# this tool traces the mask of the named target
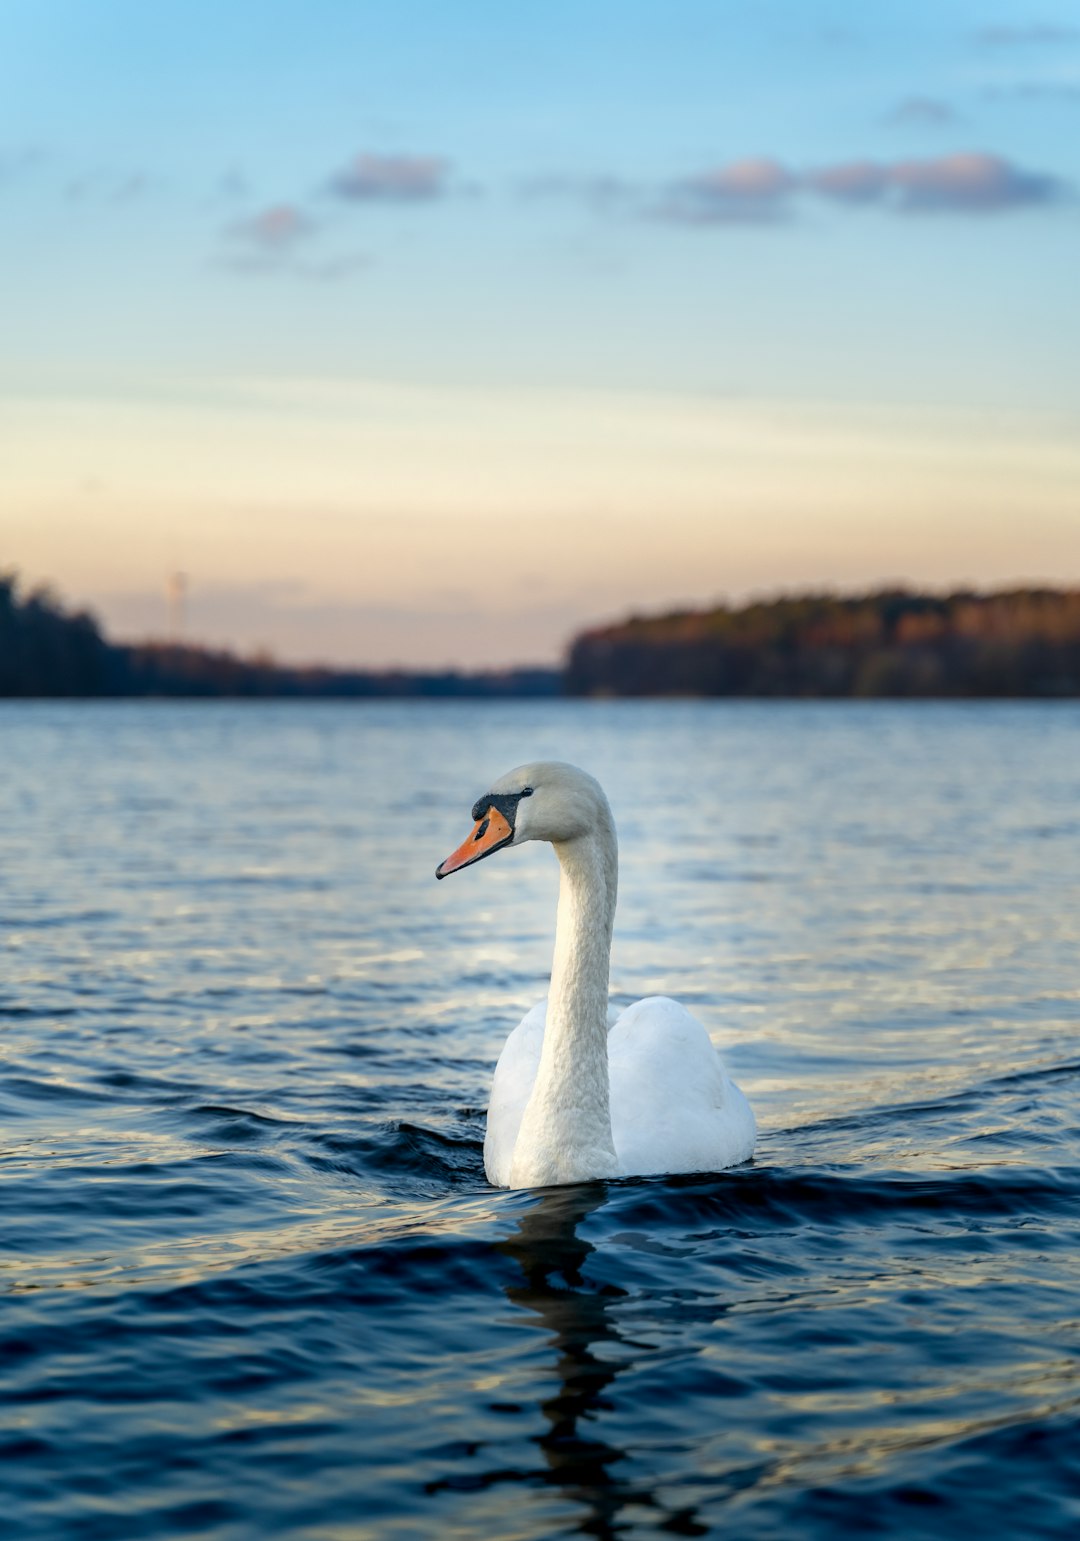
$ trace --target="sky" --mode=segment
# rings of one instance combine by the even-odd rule
[[[550,0],[544,7],[351,0],[0,0],[0,565],[93,609],[113,637],[166,635],[169,574],[187,575],[187,639],[343,666],[492,667],[558,659],[575,630],[627,614],[798,589],[1080,580],[1080,0],[777,3],[773,0]]]

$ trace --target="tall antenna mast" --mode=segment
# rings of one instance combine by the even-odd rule
[[[169,640],[176,644],[182,642],[186,631],[186,614],[188,583],[187,574],[175,570],[166,579],[166,597],[168,612],[168,622]]]

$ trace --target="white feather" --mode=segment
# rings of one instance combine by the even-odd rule
[[[755,1147],[756,1122],[748,1101],[729,1076],[704,1026],[678,1001],[660,996],[641,999],[622,1011],[609,1005],[607,1037],[611,1124],[619,1177],[721,1170],[748,1160]],[[533,1089],[542,1051],[547,1000],[534,1006],[506,1040],[494,1073],[484,1148],[485,1171],[492,1185],[507,1187],[522,1118]]]
[[[705,1028],[681,1004],[665,997],[647,997],[618,1014],[607,999],[618,868],[617,839],[608,801],[594,778],[566,763],[542,763],[518,768],[496,782],[491,795],[513,808],[513,847],[535,838],[551,842],[560,861],[561,880],[555,949],[549,998],[532,1009],[507,1040],[495,1070],[484,1148],[485,1169],[492,1184],[518,1188],[610,1177],[720,1170],[750,1158],[757,1131],[749,1103],[728,1076]]]

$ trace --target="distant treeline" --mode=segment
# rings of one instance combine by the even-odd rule
[[[1080,695],[1080,590],[1017,589],[982,595],[962,590],[942,597],[891,589],[854,598],[820,594],[630,620],[580,634],[571,648],[564,680],[569,694],[594,696],[903,697],[1074,697]]]
[[[585,632],[573,641],[565,669],[516,669],[480,673],[343,671],[320,667],[295,667],[180,643],[115,644],[107,640],[90,614],[70,612],[44,589],[23,595],[13,575],[0,575],[0,697],[122,696],[383,698],[589,696],[904,697],[1080,697],[1080,590],[1019,589],[984,595],[963,591],[940,597],[892,589],[854,598],[819,594],[641,618]]]
[[[0,574],[0,697],[165,696],[201,697],[460,698],[551,696],[561,692],[561,673],[552,669],[513,669],[480,673],[382,671],[341,671],[323,667],[289,667],[265,658],[245,659],[232,653],[177,643],[114,644],[105,638],[92,615],[67,611],[46,589],[22,596],[15,576]]]

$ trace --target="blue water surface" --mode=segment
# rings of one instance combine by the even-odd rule
[[[1080,1524],[1080,713],[1074,705],[691,703],[132,703],[4,704],[0,709],[0,1475],[9,1541],[294,1538],[650,1536],[1075,1536]],[[507,1194],[487,1187],[480,1154],[489,1078],[505,1035],[547,987],[558,873],[550,849],[530,845],[436,884],[433,868],[468,832],[470,803],[502,771],[536,756],[575,760],[605,783],[620,830],[622,865],[612,982],[616,1000],[670,992],[701,1016],[758,1112],[756,1160],[738,1171]]]

